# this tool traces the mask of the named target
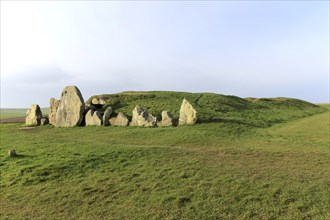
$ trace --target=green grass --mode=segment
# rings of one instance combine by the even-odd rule
[[[1,108],[0,111],[0,119],[13,118],[25,117],[26,115],[27,109],[25,108]],[[41,108],[43,115],[48,115],[49,108]]]
[[[195,219],[330,219],[329,191],[330,187],[329,160],[329,111],[308,117],[294,120],[266,128],[258,128],[252,124],[237,123],[226,120],[215,123],[199,124],[192,126],[168,128],[110,127],[91,127],[57,128],[50,126],[42,126],[27,130],[21,130],[22,124],[0,124],[1,132],[0,167],[1,171],[0,187],[1,219]],[[6,151],[14,147],[20,156],[13,158],[9,158]]]

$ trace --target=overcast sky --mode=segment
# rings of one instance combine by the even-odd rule
[[[33,102],[45,107],[49,106],[49,97],[59,98],[62,90],[67,85],[76,85],[81,91],[85,100],[94,95],[136,90],[161,90],[197,92],[210,92],[243,97],[292,97],[302,99],[316,103],[329,102],[329,1],[323,1],[190,1],[159,1],[155,2],[145,1],[98,1],[94,2],[82,1],[1,1],[1,107],[29,107]]]

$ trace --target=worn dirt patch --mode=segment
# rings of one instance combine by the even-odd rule
[[[17,129],[21,130],[28,130],[36,128],[34,127],[22,127]]]
[[[25,117],[20,117],[16,118],[10,118],[0,119],[0,124],[11,123],[24,123],[25,121]]]

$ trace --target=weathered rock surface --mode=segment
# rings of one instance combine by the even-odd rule
[[[83,98],[79,89],[75,86],[68,86],[63,90],[58,108],[56,112],[55,126],[58,127],[68,127],[79,126],[81,123],[83,119],[83,115],[85,108],[85,106]]]
[[[196,123],[197,119],[197,113],[196,111],[190,103],[185,99],[183,99],[180,110],[179,125],[193,125]]]
[[[129,122],[128,118],[121,112],[119,112],[113,125],[116,126],[127,126]]]
[[[91,105],[91,106],[86,107],[84,111],[84,115],[86,115],[89,110],[93,110],[94,111],[98,110],[95,106]]]
[[[157,122],[157,118],[153,116],[149,113],[143,108],[139,106],[136,106],[133,111],[132,114],[133,112],[132,120],[130,124],[132,126],[143,126],[147,127],[152,126],[150,127],[156,126]]]
[[[40,121],[40,125],[45,125],[49,124],[49,119],[46,117],[42,117]]]
[[[98,126],[102,125],[102,115],[99,111],[95,111],[92,109],[90,109],[87,113],[85,117],[85,120],[86,126],[94,125],[98,125]]]
[[[109,119],[109,123],[111,126],[115,124],[116,121],[116,117],[112,117]]]
[[[40,121],[42,116],[42,113],[40,108],[39,105],[36,104],[32,104],[31,108],[27,110],[25,122],[26,122],[26,125],[40,125]]]
[[[102,98],[98,98],[96,97],[92,99],[92,105],[105,105],[106,104],[106,100]]]
[[[163,111],[162,113],[162,117],[161,126],[165,127],[166,126],[173,126],[174,124],[174,119],[171,113],[166,111]]]
[[[112,107],[109,106],[109,108],[108,106],[104,112],[103,117],[103,125],[105,126],[109,126],[110,124],[109,122],[110,116],[112,112]]]
[[[56,114],[60,101],[61,100],[56,100],[55,98],[51,98],[50,101],[49,116],[49,123],[53,125],[55,125],[56,121]]]

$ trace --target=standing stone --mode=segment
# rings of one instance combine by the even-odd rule
[[[49,123],[53,125],[55,125],[56,121],[56,113],[59,106],[60,100],[56,100],[55,98],[51,98],[50,101],[49,116]]]
[[[109,123],[112,127],[114,125],[116,121],[116,117],[111,117],[108,122],[109,122]]]
[[[93,113],[95,112],[93,109],[89,109],[85,115],[85,124],[86,126],[90,125],[94,125],[93,118]]]
[[[163,111],[162,113],[162,117],[161,126],[165,127],[166,126],[173,126],[174,122],[174,121],[173,117],[171,113],[166,111]]]
[[[121,112],[119,112],[113,125],[118,126],[127,126],[129,122],[128,118]]]
[[[149,113],[143,108],[139,106],[136,106],[133,111],[132,122],[129,124],[132,126],[139,126],[152,127],[156,125],[157,123],[157,118],[153,116]]]
[[[40,125],[45,125],[49,124],[49,119],[46,117],[42,117],[41,120]]]
[[[132,117],[132,121],[130,123],[131,126],[139,126],[140,121],[139,120],[141,114],[142,116],[144,112],[145,113],[144,109],[142,107],[138,106],[136,106],[133,111],[132,114],[133,114]]]
[[[55,126],[58,127],[68,127],[79,126],[83,120],[83,115],[85,108],[85,106],[83,98],[79,89],[75,86],[67,86],[63,91],[61,96],[60,103],[56,112]]]
[[[109,105],[109,108],[108,106],[104,112],[103,117],[103,125],[105,126],[109,126],[110,124],[109,122],[110,116],[112,112],[112,109]]]
[[[40,121],[42,116],[42,113],[40,108],[39,105],[36,104],[32,104],[31,108],[27,110],[25,122],[26,122],[26,125],[40,125]]]
[[[17,156],[15,149],[11,149],[8,151],[8,155],[11,157],[13,157]]]
[[[98,126],[102,125],[102,115],[99,111],[95,111],[92,109],[90,109],[87,113],[85,117],[85,120],[86,126],[94,125],[98,125]]]
[[[197,115],[196,117],[197,112],[196,111],[190,103],[185,99],[183,99],[180,110],[179,125],[193,125],[195,124],[197,120]]]

